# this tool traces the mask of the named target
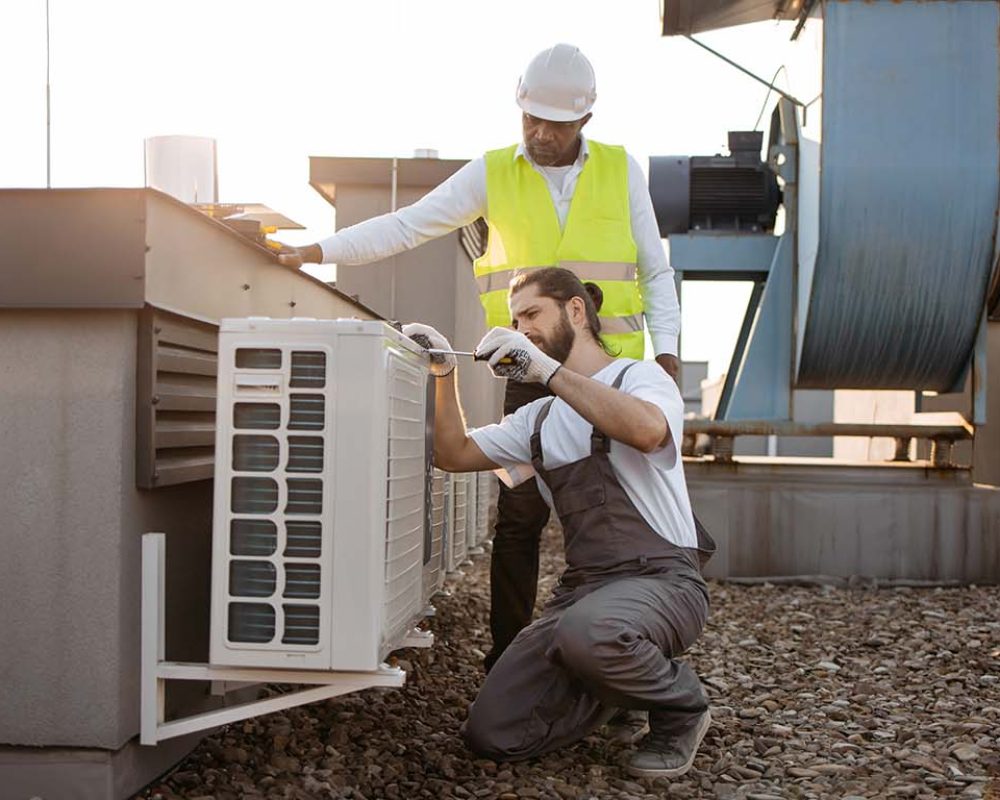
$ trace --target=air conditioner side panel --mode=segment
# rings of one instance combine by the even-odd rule
[[[338,384],[337,431],[334,468],[337,474],[334,503],[333,577],[331,631],[331,666],[334,670],[376,670],[380,661],[382,603],[384,590],[387,458],[387,385],[386,358],[381,337],[342,335],[338,338],[336,351]]]

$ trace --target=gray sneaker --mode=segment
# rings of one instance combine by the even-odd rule
[[[648,722],[648,712],[641,710],[620,709],[607,722],[604,729],[604,734],[608,740],[624,744],[633,744],[643,737],[650,730]]]
[[[675,777],[685,774],[691,767],[700,744],[710,726],[711,720],[710,712],[706,709],[702,714],[698,716],[682,731],[670,726],[668,720],[656,712],[650,712],[651,731],[642,741],[626,767],[627,772],[632,776],[649,778],[664,777]]]

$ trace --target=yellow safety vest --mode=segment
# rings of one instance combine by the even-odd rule
[[[636,276],[637,250],[631,231],[627,157],[624,148],[588,140],[589,153],[578,179],[564,230],[560,230],[558,216],[544,179],[525,158],[515,157],[517,145],[486,153],[488,243],[485,253],[473,266],[488,327],[511,325],[507,285],[517,270],[554,266],[569,268],[583,281],[598,283],[604,296],[601,312],[602,338],[616,355],[638,359],[644,356],[643,304]]]

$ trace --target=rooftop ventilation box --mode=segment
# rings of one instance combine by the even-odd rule
[[[390,651],[398,648],[421,616],[425,603],[423,577],[440,541],[431,520],[433,399],[429,392],[425,354],[408,339],[381,321],[252,319],[222,321],[220,333],[210,661],[215,665],[363,671],[376,669]]]

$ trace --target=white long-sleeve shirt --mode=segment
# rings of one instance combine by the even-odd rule
[[[413,204],[349,227],[320,242],[324,263],[355,265],[377,261],[412,248],[473,222],[480,217],[488,218],[486,164],[484,157],[469,162],[441,184]],[[632,235],[637,247],[637,272],[644,303],[644,314],[655,354],[677,355],[680,324],[680,311],[674,280],[674,272],[666,257],[643,173],[637,161],[628,154],[628,184]],[[589,154],[586,139],[581,136],[580,152],[575,164],[563,167],[540,167],[531,161],[522,144],[518,148],[515,157],[524,158],[542,175],[550,192],[562,229],[565,225],[578,177]]]

